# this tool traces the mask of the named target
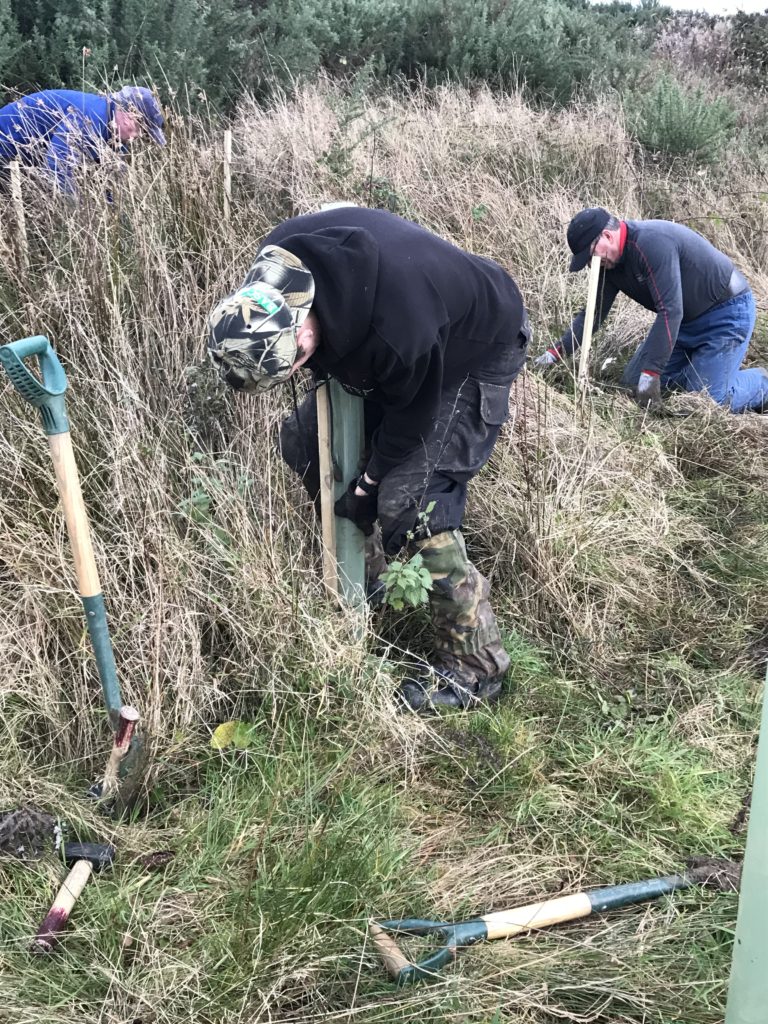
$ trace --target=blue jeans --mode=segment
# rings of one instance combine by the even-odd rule
[[[754,298],[750,290],[716,306],[692,321],[681,325],[677,340],[661,379],[663,388],[693,392],[705,391],[719,404],[728,406],[733,413],[748,411],[768,411],[768,371],[761,368],[740,369],[755,325],[756,313]]]

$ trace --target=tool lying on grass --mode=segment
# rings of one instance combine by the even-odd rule
[[[106,613],[71,441],[64,397],[67,386],[66,375],[47,338],[36,336],[0,346],[0,360],[14,387],[24,399],[39,410],[48,440],[74,558],[79,588],[110,723],[116,737],[104,784],[90,789],[114,814],[129,810],[138,795],[142,774],[142,744],[135,730],[139,715],[134,709],[123,705],[107,623]],[[24,359],[37,356],[39,367],[39,378],[25,365]]]
[[[31,945],[31,951],[37,953],[47,953],[52,951],[57,943],[59,935],[66,925],[73,906],[93,872],[98,872],[112,865],[116,851],[111,845],[90,843],[65,843],[63,852],[65,861],[70,870]]]
[[[463,922],[441,922],[417,919],[374,921],[369,922],[371,939],[391,978],[400,986],[419,980],[436,980],[437,972],[455,959],[461,949],[485,941],[512,937],[529,930],[542,928],[652,899],[697,885],[709,885],[728,891],[738,891],[740,867],[732,861],[700,858],[693,858],[686,872],[679,874],[581,892],[490,914]],[[433,935],[440,940],[442,946],[424,960],[417,962],[408,960],[391,935]]]
[[[115,853],[114,847],[106,844],[71,842],[62,844],[62,826],[54,816],[31,805],[26,805],[0,813],[0,857],[8,856],[16,860],[28,861],[38,859],[50,853],[58,853],[63,845],[63,858],[70,871],[30,946],[31,951],[37,953],[49,953],[56,944],[59,934],[65,927],[73,906],[92,872],[111,866]]]

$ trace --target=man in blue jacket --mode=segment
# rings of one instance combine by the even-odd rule
[[[348,207],[302,216],[283,222],[267,237],[241,287],[217,305],[210,317],[209,352],[224,382],[240,390],[259,392],[285,380],[304,364],[318,377],[332,377],[365,400],[365,430],[369,451],[365,467],[336,505],[336,514],[353,520],[368,537],[379,520],[385,554],[393,556],[404,547],[421,554],[432,579],[430,610],[435,637],[431,663],[401,685],[400,698],[412,710],[469,706],[498,699],[509,663],[489,601],[490,585],[468,559],[461,529],[469,481],[487,462],[508,412],[510,386],[524,364],[530,329],[520,293],[512,278],[495,262],[469,254],[415,224],[382,210]],[[315,396],[313,392],[281,426],[281,453],[315,500],[320,487]]]
[[[624,382],[633,389],[641,406],[660,408],[662,390],[703,391],[735,413],[768,411],[768,372],[762,368],[742,368],[756,320],[755,302],[748,282],[731,260],[701,235],[685,226],[664,220],[620,221],[602,208],[588,208],[575,216],[568,227],[567,241],[573,255],[570,271],[582,270],[596,254],[602,264],[594,326],[598,328],[608,314],[619,291],[657,314],[651,330],[625,370]],[[559,342],[536,360],[538,366],[551,365],[580,345],[584,322],[584,310],[580,311]]]
[[[31,94],[0,108],[0,176],[10,161],[17,159],[24,165],[44,168],[63,192],[71,195],[74,191],[74,171],[86,161],[99,162],[107,147],[125,153],[125,147],[144,132],[159,145],[165,144],[163,115],[158,101],[148,88],[128,86],[113,94],[103,95],[66,90],[49,90]]]

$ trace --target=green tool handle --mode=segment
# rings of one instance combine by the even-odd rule
[[[48,339],[43,336],[33,336],[0,346],[0,361],[15,389],[28,402],[40,411],[44,430],[47,435],[74,560],[79,590],[85,611],[87,627],[92,641],[106,705],[112,726],[116,727],[122,703],[99,578],[92,547],[90,532],[71,441],[64,397],[68,384],[65,372]],[[37,357],[39,374],[30,370],[24,361]]]
[[[49,436],[49,444],[75,565],[79,589],[85,612],[87,626],[92,642],[105,701],[112,726],[116,727],[122,700],[107,622],[103,596],[91,540],[89,526],[70,436],[68,432]]]
[[[421,919],[406,919],[369,922],[371,939],[390,976],[400,987],[418,980],[434,979],[438,971],[454,960],[459,950],[483,941],[512,937],[531,930],[539,929],[652,899],[691,886],[694,882],[686,875],[672,875],[565,895],[468,920],[454,923]],[[440,942],[438,949],[421,961],[415,963],[406,957],[391,935],[434,935]]]
[[[43,336],[34,336],[0,346],[0,360],[14,387],[25,400],[40,410],[44,430],[48,436],[68,432],[69,428],[64,401],[67,384],[66,374],[47,338]],[[25,365],[24,360],[36,356],[38,360],[39,378]]]

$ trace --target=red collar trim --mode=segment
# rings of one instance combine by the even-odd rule
[[[619,231],[620,231],[619,244],[619,259],[623,254],[627,236],[627,225],[625,221],[621,221]]]

